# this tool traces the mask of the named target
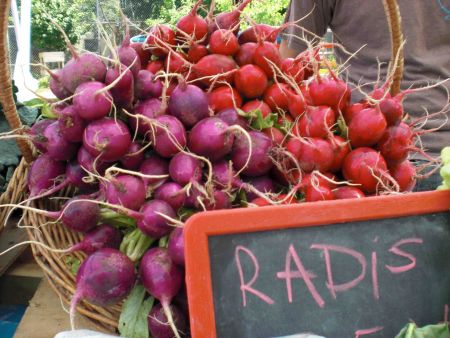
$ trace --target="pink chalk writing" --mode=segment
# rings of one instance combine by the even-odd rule
[[[358,338],[365,335],[369,335],[373,333],[379,332],[379,331],[383,330],[383,327],[374,327],[369,329],[359,330],[355,332],[355,338]]]
[[[252,286],[258,278],[259,272],[259,265],[257,260],[253,253],[247,248],[243,246],[237,246],[235,249],[235,258],[238,271],[240,279],[240,289],[242,293],[243,301],[243,306],[246,307],[247,303],[246,292],[250,292],[268,304],[272,305],[274,302],[270,297],[260,291],[253,288]],[[240,258],[240,253],[241,251],[247,254],[252,261],[254,266],[254,272],[253,276],[249,282],[245,283],[244,280],[244,276]]]
[[[293,245],[291,244],[286,255],[285,270],[277,273],[277,278],[286,280],[286,284],[288,299],[289,303],[292,303],[292,278],[298,278],[303,279],[309,291],[314,299],[318,305],[322,308],[324,307],[325,303],[317,291],[312,281],[316,276],[306,270],[303,265],[300,258],[297,253]],[[293,272],[291,269],[291,262],[292,258],[298,270]]]
[[[324,256],[327,274],[327,287],[330,291],[331,295],[336,299],[336,292],[349,290],[357,285],[364,279],[366,271],[366,267],[367,263],[363,255],[356,251],[351,249],[339,246],[332,245],[318,244],[313,244],[309,247],[312,249],[322,249],[324,252]],[[359,276],[352,280],[348,282],[336,285],[334,284],[332,271],[331,264],[330,255],[329,250],[347,254],[355,258],[361,265],[361,272]]]
[[[399,256],[401,256],[407,258],[411,261],[410,263],[402,266],[395,266],[385,265],[387,269],[389,269],[390,272],[395,273],[402,273],[408,271],[412,269],[416,266],[416,259],[413,255],[406,252],[398,248],[401,246],[405,244],[415,243],[418,244],[422,244],[423,240],[419,238],[409,238],[407,239],[403,239],[395,243],[389,250],[389,252],[393,253]]]
[[[377,256],[376,252],[372,252],[372,270],[371,268],[372,274],[372,278],[373,292],[374,298],[378,300],[380,298],[379,291],[378,277],[377,266]]]

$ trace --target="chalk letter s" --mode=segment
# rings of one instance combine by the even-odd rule
[[[386,265],[386,267],[390,272],[395,273],[400,273],[408,271],[412,269],[416,266],[416,258],[412,255],[403,251],[403,250],[399,249],[400,245],[411,243],[422,244],[423,240],[419,238],[411,238],[407,239],[404,239],[397,242],[389,249],[389,252],[391,252],[397,255],[407,258],[411,261],[410,263],[403,266],[396,266],[398,267]]]

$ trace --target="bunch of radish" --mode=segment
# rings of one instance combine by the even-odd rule
[[[145,44],[130,44],[128,30],[121,46],[112,50],[108,59],[90,53],[80,54],[69,44],[73,57],[58,73],[51,73],[50,89],[60,101],[53,106],[57,119],[39,121],[26,133],[41,154],[30,167],[28,179],[29,200],[51,195],[68,186],[77,187],[79,194],[68,200],[59,212],[34,209],[22,203],[18,206],[59,220],[69,229],[87,234],[85,239],[70,250],[82,250],[89,255],[78,270],[76,291],[71,308],[72,315],[80,298],[101,306],[117,303],[127,296],[137,280],[159,301],[149,313],[148,324],[153,338],[188,335],[186,307],[178,300],[183,297],[184,263],[183,224],[192,213],[211,210],[352,198],[412,190],[417,176],[415,168],[408,160],[409,151],[414,151],[414,138],[420,133],[405,122],[402,101],[405,92],[393,97],[387,91],[388,83],[372,91],[362,102],[351,103],[351,88],[331,70],[327,76],[319,75],[320,47],[305,52],[294,58],[282,59],[275,41],[277,36],[288,24],[276,27],[257,23],[240,32],[240,12],[251,0],[245,0],[232,11],[202,18],[197,12],[203,0],[199,0],[188,14],[179,20],[176,26],[156,25],[150,29]]]

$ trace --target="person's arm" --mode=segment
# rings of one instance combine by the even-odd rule
[[[307,48],[307,44],[303,41],[306,40],[311,41],[320,39],[325,33],[332,19],[333,11],[335,0],[291,0],[286,14],[285,21],[293,23],[306,16],[303,20],[290,26],[283,32],[281,45],[280,46],[280,52],[283,58],[294,57]],[[303,27],[305,29],[301,29],[299,26]]]

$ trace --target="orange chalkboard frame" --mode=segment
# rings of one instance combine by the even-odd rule
[[[450,210],[450,190],[442,191],[421,192],[399,195],[373,197],[355,200],[341,200],[278,206],[205,212],[192,216],[185,225],[185,235],[186,278],[192,338],[216,338],[216,332],[208,242],[208,236],[244,233],[339,223],[416,215]]]

